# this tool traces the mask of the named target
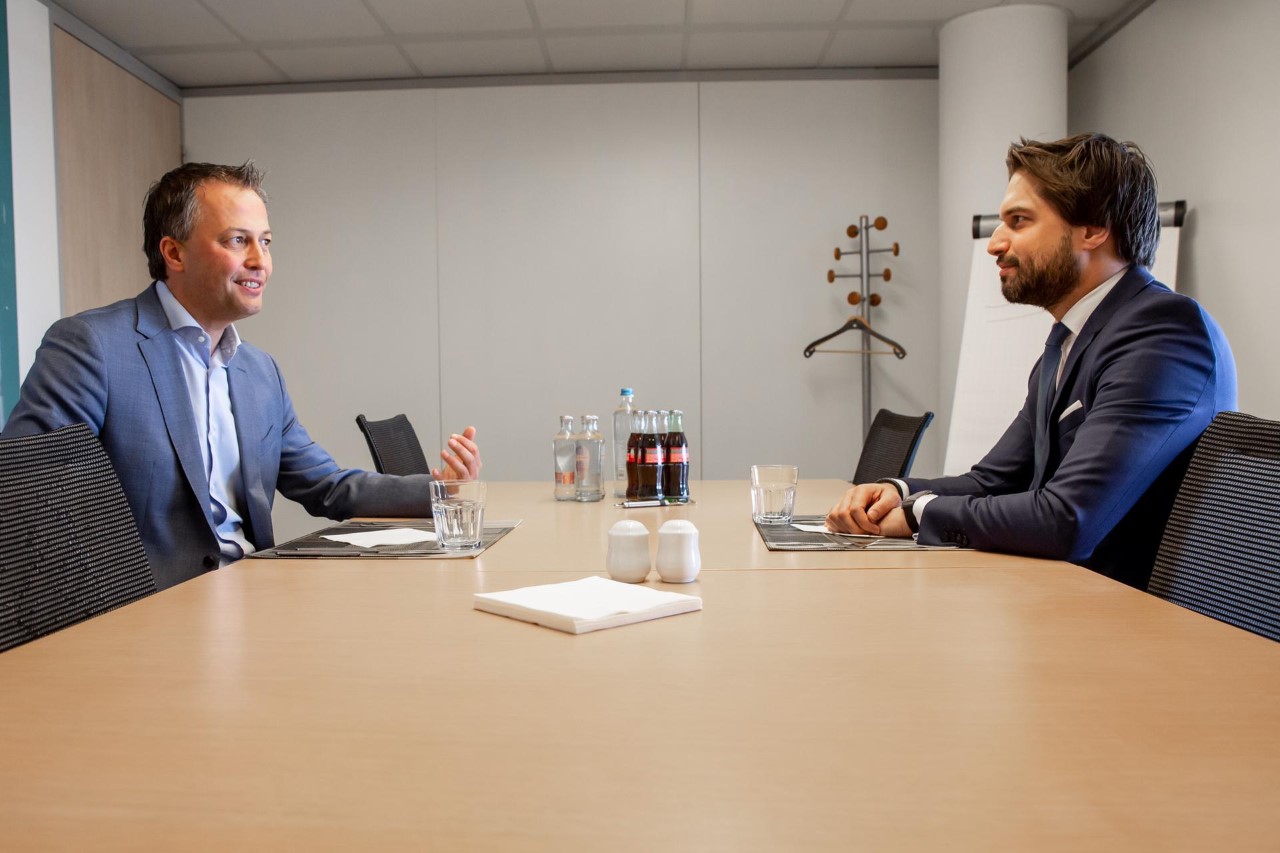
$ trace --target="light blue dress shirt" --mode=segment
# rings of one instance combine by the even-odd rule
[[[220,565],[224,566],[256,550],[244,534],[242,523],[243,487],[236,427],[231,407],[227,367],[237,352],[240,340],[234,325],[229,325],[215,348],[211,349],[207,333],[173,295],[164,281],[158,281],[156,290],[162,307],[180,345],[182,369],[198,432],[203,440],[199,442],[210,491],[209,502],[220,550]]]

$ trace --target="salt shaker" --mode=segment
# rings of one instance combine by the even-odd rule
[[[606,560],[606,567],[609,574],[614,580],[630,583],[640,583],[646,579],[651,568],[649,545],[649,530],[643,523],[633,520],[620,520],[613,525],[608,534],[608,550]]]
[[[659,531],[659,543],[656,561],[656,567],[662,580],[669,583],[688,583],[695,580],[700,571],[701,563],[697,529],[690,521],[677,519],[664,522]]]

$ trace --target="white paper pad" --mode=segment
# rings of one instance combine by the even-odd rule
[[[623,583],[600,577],[594,576],[574,581],[528,587],[493,593],[475,593],[474,598],[475,609],[541,625],[570,633],[579,634],[702,609],[702,599],[696,596],[661,591],[645,586]]]
[[[390,528],[390,529],[344,534],[325,535],[323,538],[348,544],[361,548],[370,548],[382,545],[401,545],[432,541],[436,541],[436,533],[409,528]]]

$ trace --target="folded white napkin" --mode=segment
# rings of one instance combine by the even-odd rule
[[[649,587],[619,582],[593,575],[576,581],[528,587],[492,593],[475,593],[474,598],[475,609],[530,622],[570,633],[578,634],[702,609],[702,599],[696,596],[657,590]]]
[[[805,532],[822,533],[830,535],[845,536],[854,538],[877,539],[882,537],[868,534],[855,534],[843,533],[830,530],[824,525],[792,523],[791,526],[797,529]]]
[[[409,528],[391,528],[386,529],[346,534],[325,534],[323,538],[348,544],[362,548],[369,548],[381,545],[399,545],[436,541],[436,533]]]

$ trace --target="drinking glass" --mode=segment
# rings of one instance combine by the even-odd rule
[[[751,472],[752,517],[754,521],[764,524],[790,524],[793,515],[798,475],[798,467],[791,465],[752,465]]]
[[[445,550],[467,550],[477,548],[481,544],[486,491],[484,482],[476,480],[434,480],[430,484],[433,518],[439,546]]]

